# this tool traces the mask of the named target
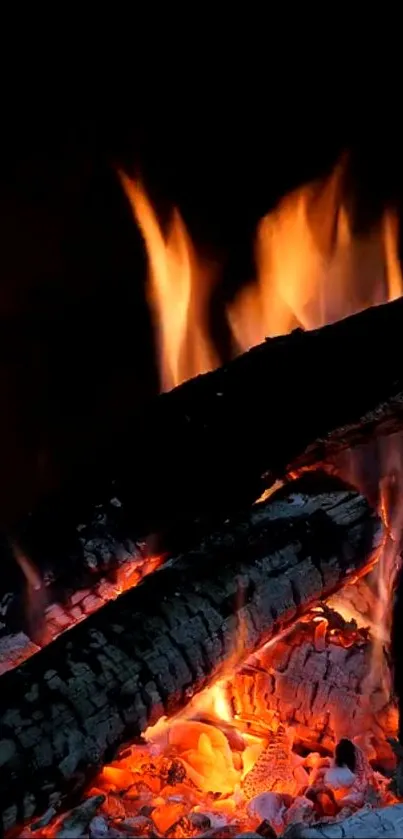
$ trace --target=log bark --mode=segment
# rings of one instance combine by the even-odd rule
[[[120,744],[138,735],[165,714],[172,714],[184,706],[193,693],[202,689],[235,663],[237,633],[241,633],[243,658],[292,623],[305,610],[371,564],[383,537],[383,526],[364,498],[333,478],[311,474],[245,514],[228,521],[224,528],[207,536],[194,550],[173,559],[142,582],[68,631],[16,669],[0,676],[0,803],[2,823],[6,829],[43,811],[56,800],[81,791],[93,772],[112,757]]]
[[[245,728],[257,731],[262,724],[269,723],[273,712],[286,724],[294,726],[296,743],[305,749],[333,754],[336,742],[343,737],[350,739],[359,738],[359,742],[370,744],[373,758],[381,766],[391,770],[394,764],[393,753],[387,738],[396,736],[397,712],[391,697],[388,681],[378,662],[375,673],[372,668],[373,643],[365,634],[355,633],[348,625],[343,629],[341,639],[350,646],[344,647],[338,641],[337,636],[325,636],[321,631],[323,624],[313,623],[313,614],[309,622],[299,623],[292,631],[273,646],[257,652],[227,683],[227,694],[235,714],[245,722]],[[335,632],[338,623],[336,619],[329,625]]]
[[[403,832],[403,804],[397,804],[380,809],[363,809],[347,818],[337,822],[322,822],[312,826],[301,824],[292,825],[283,833],[283,839],[382,839],[401,839]]]

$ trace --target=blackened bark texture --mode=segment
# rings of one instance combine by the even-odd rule
[[[179,711],[194,694],[224,672],[229,659],[233,667],[238,632],[242,638],[242,658],[276,635],[312,605],[371,564],[384,532],[381,523],[364,498],[334,478],[314,474],[307,475],[242,516],[230,520],[217,532],[211,533],[193,550],[176,557],[137,586],[86,619],[21,665],[1,677],[0,708],[0,802],[2,822],[5,830],[45,810],[55,799],[62,800],[81,790],[103,762],[110,760],[122,743],[140,734],[163,715]]]

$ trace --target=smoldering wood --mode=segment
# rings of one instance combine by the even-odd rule
[[[30,515],[16,525],[12,535],[52,587],[51,600],[86,586],[92,573],[110,569],[125,555],[142,550],[137,541],[156,533],[162,540],[162,549],[184,550],[208,527],[214,527],[227,515],[246,506],[258,498],[262,491],[289,472],[333,458],[347,448],[403,429],[403,370],[400,361],[400,337],[403,320],[403,300],[397,300],[310,332],[295,331],[291,334],[266,341],[220,369],[194,379],[155,399],[140,416],[128,418],[118,441],[98,453],[97,462],[82,468],[71,484],[42,503]],[[14,629],[22,629],[26,580],[10,556],[10,534],[0,547],[2,567],[8,567],[0,582],[0,607]]]
[[[393,768],[393,752],[387,739],[396,735],[397,712],[391,696],[388,682],[384,683],[382,669],[378,660],[376,669],[372,669],[373,643],[368,639],[357,637],[346,649],[330,637],[325,639],[320,632],[320,623],[314,623],[312,614],[309,622],[299,624],[273,646],[259,651],[227,682],[227,695],[235,714],[245,723],[245,730],[258,731],[265,722],[269,723],[274,712],[283,723],[294,726],[296,744],[305,749],[332,754],[337,741],[344,737],[351,739],[357,737],[371,749],[373,759],[382,767]],[[347,633],[344,629],[344,637],[348,640]]]
[[[83,621],[14,670],[0,676],[0,802],[2,822],[5,829],[40,814],[48,807],[80,793],[95,771],[112,758],[120,745],[136,737],[165,714],[171,715],[182,708],[193,694],[225,672],[225,664],[235,664],[236,638],[241,633],[243,658],[292,623],[300,614],[372,563],[383,536],[383,525],[363,497],[329,476],[310,474],[244,514],[231,519],[219,531],[209,534],[191,551],[176,557],[141,583]]]
[[[377,839],[381,837],[388,839],[400,839],[403,834],[403,804],[397,804],[379,809],[363,809],[342,820],[335,822],[321,822],[315,825],[295,824],[286,829],[283,835],[283,839]]]

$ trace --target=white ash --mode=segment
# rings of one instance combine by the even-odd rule
[[[266,792],[255,796],[248,804],[248,812],[251,817],[259,818],[261,821],[268,820],[278,833],[285,827],[285,819],[286,807],[282,795],[275,792]]]
[[[93,817],[89,825],[89,836],[93,839],[104,839],[104,837],[109,837],[109,826],[107,821],[105,817],[97,815]]]
[[[380,809],[363,809],[339,822],[326,823],[322,821],[314,826],[300,824],[294,825],[287,829],[283,835],[283,839],[403,839],[403,804],[397,804]]]
[[[325,784],[336,790],[348,787],[351,787],[356,780],[356,776],[346,765],[340,766],[334,765],[327,769],[324,775],[324,780]]]
[[[304,822],[311,823],[314,817],[314,807],[313,802],[304,796],[297,796],[290,807],[286,811],[284,815],[284,823],[286,827],[292,824]]]

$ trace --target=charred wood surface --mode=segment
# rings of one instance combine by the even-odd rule
[[[403,370],[400,361],[400,337],[403,320],[403,300],[398,300],[310,332],[297,331],[287,336],[270,339],[220,369],[196,378],[155,399],[142,417],[131,418],[112,451],[99,452],[98,463],[89,465],[63,493],[55,494],[15,527],[13,537],[41,574],[52,584],[51,600],[88,584],[88,576],[110,570],[125,556],[141,550],[138,541],[152,533],[163,536],[163,548],[182,550],[193,542],[207,526],[211,528],[232,512],[243,508],[255,500],[275,479],[304,466],[320,463],[351,446],[361,444],[378,435],[391,433],[403,428]],[[14,628],[20,628],[27,580],[11,556],[9,535],[0,546],[3,573],[0,583],[0,615],[9,615]],[[180,544],[175,538],[180,532]]]
[[[82,791],[94,771],[111,758],[122,743],[138,735],[165,714],[172,714],[184,706],[192,694],[209,684],[233,658],[238,632],[242,632],[243,656],[249,654],[293,622],[305,610],[371,564],[382,537],[382,525],[364,498],[334,479],[312,473],[264,503],[227,522],[223,528],[205,538],[194,550],[175,558],[138,585],[67,632],[17,668],[1,676],[0,713],[0,795],[2,822],[6,829],[45,810],[53,801]]]

